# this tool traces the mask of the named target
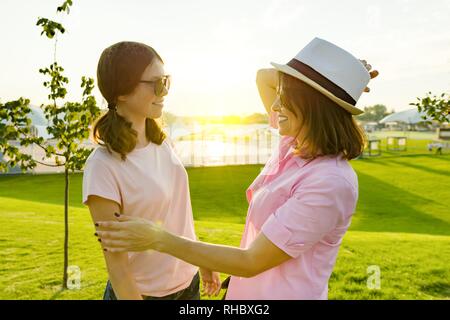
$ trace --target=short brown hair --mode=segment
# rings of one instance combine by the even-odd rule
[[[285,73],[279,72],[280,86],[280,99],[282,105],[293,112],[300,120],[302,129],[304,133],[302,141],[299,141],[296,147],[297,153],[301,149],[306,151],[306,158],[313,158],[323,155],[337,155],[342,153],[344,158],[348,160],[356,158],[363,153],[365,143],[365,135],[354,119],[351,114],[321,93],[302,81]]]
[[[105,49],[102,53],[98,63],[97,72],[98,87],[103,96],[110,105],[116,106],[118,96],[131,93],[137,86],[146,67],[158,58],[163,64],[163,60],[153,48],[143,43],[124,41],[115,44]],[[106,114],[102,115],[94,125],[93,134],[95,142],[107,147],[108,151],[113,150],[121,155],[122,160],[126,160],[126,154],[130,152],[135,148],[137,140],[137,132],[132,128],[132,124],[119,114],[112,107]],[[161,145],[166,136],[155,119],[146,118],[146,136],[147,140],[156,144]]]

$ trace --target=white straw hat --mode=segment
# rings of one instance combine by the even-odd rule
[[[357,115],[363,113],[364,111],[355,107],[356,103],[360,97],[370,80],[370,74],[361,61],[343,49],[329,42],[319,38],[314,38],[311,42],[298,53],[291,61],[285,64],[270,63],[278,70],[292,76],[306,83],[333,101],[353,115]]]

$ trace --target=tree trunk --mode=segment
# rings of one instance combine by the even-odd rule
[[[64,263],[63,284],[63,289],[67,289],[68,273],[67,275],[68,263],[68,240],[69,232],[68,227],[69,229],[68,220],[68,202],[69,192],[68,194],[69,188],[69,172],[67,168],[65,170],[65,201],[64,216],[65,228],[64,249]]]

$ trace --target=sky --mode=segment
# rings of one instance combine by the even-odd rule
[[[40,35],[41,28],[36,26],[38,17],[50,18],[61,22],[68,31],[58,38],[56,57],[70,81],[66,101],[79,101],[81,97],[81,76],[96,78],[96,67],[102,50],[117,42],[126,40],[143,42],[153,47],[163,57],[166,72],[172,75],[172,87],[165,101],[165,111],[180,115],[246,115],[265,110],[259,98],[255,82],[257,69],[270,67],[270,62],[287,63],[314,37],[319,37],[334,43],[359,58],[367,60],[381,74],[369,84],[371,92],[363,94],[357,105],[361,108],[379,103],[387,106],[388,110],[400,111],[410,108],[409,103],[430,91],[435,93],[450,92],[450,0],[382,0],[376,1],[354,0],[327,1],[321,0],[306,1],[294,0],[229,0],[225,1],[195,0],[186,1],[178,0],[151,1],[129,0],[75,0],[69,15],[56,13],[56,9],[64,0],[0,0],[0,101],[4,102],[22,97],[29,98],[34,106],[47,102],[48,90],[41,85],[45,78],[37,71],[53,62],[54,41]],[[104,99],[96,88],[94,93],[100,105],[104,106]]]

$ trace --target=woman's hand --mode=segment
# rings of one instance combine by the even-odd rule
[[[203,294],[207,294],[209,297],[213,295],[217,296],[220,292],[221,288],[221,284],[220,275],[218,272],[214,272],[208,269],[202,268],[200,268],[200,272],[202,281],[203,289]]]
[[[371,71],[372,67],[370,64],[368,64],[366,60],[360,60],[363,64],[369,73],[370,74],[370,78],[373,79],[379,75],[379,72],[377,70]],[[370,88],[368,87],[367,86],[364,90],[364,92],[370,92]]]
[[[105,251],[112,252],[124,252],[143,251],[151,249],[155,249],[162,235],[165,231],[160,227],[151,221],[145,219],[116,214],[115,214],[117,221],[100,221],[96,222],[97,229],[96,235],[101,243]]]

